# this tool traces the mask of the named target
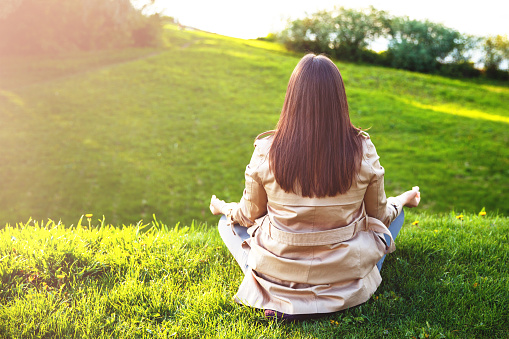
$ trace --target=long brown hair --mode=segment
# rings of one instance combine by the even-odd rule
[[[298,63],[290,78],[282,110],[269,154],[271,168],[279,185],[287,192],[299,193],[305,197],[319,197],[334,196],[348,191],[359,168],[362,155],[362,137],[359,129],[353,126],[350,120],[346,95],[342,78],[338,68],[330,59],[321,55],[308,54]]]

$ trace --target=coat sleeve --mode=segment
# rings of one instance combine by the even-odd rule
[[[366,159],[370,166],[371,178],[365,194],[364,199],[367,215],[375,218],[383,222],[388,227],[392,222],[401,212],[403,207],[401,202],[395,197],[391,197],[387,198],[384,189],[384,168],[380,165],[379,158],[374,145],[369,139],[368,142],[368,150],[366,155]]]
[[[255,150],[249,164],[247,165],[245,173],[245,188],[241,200],[232,210],[233,221],[243,226],[249,227],[253,225],[255,220],[267,213],[267,195],[258,172],[260,166],[266,159],[266,155],[260,153],[255,144]]]

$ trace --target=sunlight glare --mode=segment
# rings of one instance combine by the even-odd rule
[[[440,23],[464,33],[485,36],[483,35],[509,34],[509,28],[505,16],[509,9],[509,2],[503,2],[496,0],[484,0],[482,6],[475,5],[468,2],[433,0],[425,2],[409,2],[405,0],[344,0],[340,1],[326,0],[305,1],[301,0],[281,0],[277,1],[261,0],[255,2],[251,1],[225,0],[210,1],[198,0],[178,1],[170,0],[156,0],[156,8],[160,11],[179,20],[181,24],[224,35],[241,38],[254,38],[266,36],[269,32],[276,32],[283,29],[288,18],[295,19],[324,9],[329,10],[337,6],[342,6],[348,8],[366,8],[372,5],[379,10],[384,10],[396,16],[408,16],[412,19],[427,20]]]

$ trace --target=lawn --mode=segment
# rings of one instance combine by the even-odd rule
[[[111,224],[135,224],[141,219],[150,220],[153,213],[167,224],[216,221],[208,212],[208,202],[212,193],[225,200],[239,200],[243,189],[243,172],[251,156],[253,139],[260,132],[274,128],[279,116],[288,79],[300,56],[285,52],[279,45],[266,42],[239,40],[205,33],[180,31],[169,27],[167,31],[167,47],[158,49],[142,49],[42,57],[0,58],[0,143],[2,150],[0,204],[0,224],[26,222],[30,216],[38,221],[59,220],[68,225],[75,224],[83,213],[93,213],[104,217]],[[385,68],[344,63],[338,63],[346,84],[352,121],[358,126],[368,128],[386,170],[386,187],[388,194],[395,194],[419,184],[423,197],[421,212],[446,213],[452,210],[476,213],[483,207],[507,216],[509,209],[507,188],[509,184],[509,89],[508,84],[450,79]]]
[[[158,221],[120,228],[109,226],[93,217],[90,228],[87,219],[71,228],[49,222],[43,225],[33,221],[17,227],[8,227],[0,231],[0,331],[6,338],[196,338],[200,337],[225,338],[507,338],[509,323],[509,274],[507,264],[509,257],[509,219],[488,214],[484,217],[476,215],[464,215],[462,221],[453,214],[440,217],[414,214],[408,214],[408,221],[420,220],[417,226],[407,223],[397,240],[397,250],[385,260],[382,275],[384,281],[371,300],[360,306],[321,319],[294,324],[285,324],[264,319],[263,312],[236,305],[232,299],[242,279],[242,273],[223,244],[216,229],[205,225],[169,227]]]

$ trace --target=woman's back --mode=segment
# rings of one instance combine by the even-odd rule
[[[366,209],[368,214],[383,221],[394,220],[396,212],[393,208],[380,210],[376,208],[386,200],[384,191],[372,186],[383,179],[383,169],[379,164],[375,148],[368,135],[364,133],[362,161],[358,172],[349,190],[345,193],[330,197],[304,197],[298,192],[287,192],[277,182],[271,169],[269,153],[274,137],[272,135],[261,138],[267,133],[262,133],[255,142],[255,150],[249,168],[249,174],[257,184],[264,186],[260,197],[249,196],[250,201],[267,200],[267,214],[274,226],[282,230],[290,232],[312,232],[328,230],[344,226],[361,217]],[[256,219],[257,215],[247,215],[248,218]],[[398,204],[398,200],[391,202]]]

